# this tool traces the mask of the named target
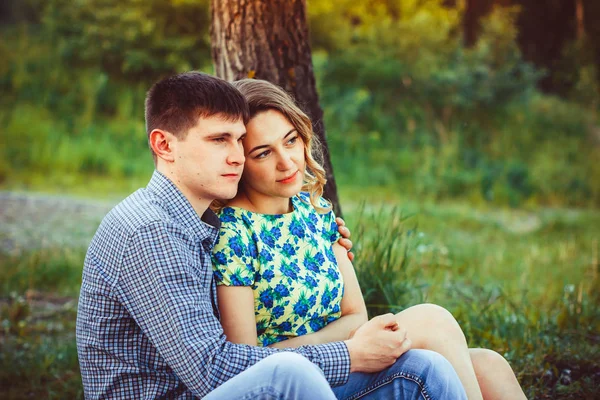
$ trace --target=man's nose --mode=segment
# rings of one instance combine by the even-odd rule
[[[232,148],[229,153],[228,157],[227,162],[232,165],[243,165],[245,161],[244,150],[242,145],[237,143],[232,147]]]

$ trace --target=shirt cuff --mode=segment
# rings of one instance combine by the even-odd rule
[[[345,384],[348,379],[350,371],[350,357],[349,352],[345,343],[340,341],[316,346],[320,354],[321,361],[320,364],[322,370],[331,387]]]

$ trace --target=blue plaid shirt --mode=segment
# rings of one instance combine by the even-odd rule
[[[146,189],[136,191],[113,209],[103,220],[90,245],[85,260],[78,310],[76,332],[78,352],[85,394],[87,399],[106,398],[133,399],[165,397],[170,398],[188,398],[201,397],[278,349],[233,344],[227,342],[218,318],[217,300],[210,256],[218,231],[219,219],[209,210],[200,218],[180,191],[163,175],[155,171]],[[343,384],[348,380],[350,365],[348,350],[342,341],[318,346],[305,346],[296,350],[321,368],[332,386]]]

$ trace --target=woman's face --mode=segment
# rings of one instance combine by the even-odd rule
[[[258,114],[246,125],[247,135],[243,141],[244,151],[246,159],[242,177],[243,189],[249,197],[257,199],[261,197],[268,201],[274,198],[288,199],[299,193],[303,185],[304,174],[305,170],[304,143],[295,128],[285,116],[276,110],[268,110]]]

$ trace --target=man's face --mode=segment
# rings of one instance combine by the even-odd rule
[[[245,159],[241,140],[246,131],[242,120],[228,121],[221,116],[217,115],[198,119],[198,123],[190,129],[184,139],[176,139],[173,143],[174,166],[169,177],[180,189],[193,204],[209,203],[216,199],[230,199],[236,195],[239,181],[243,170]]]

